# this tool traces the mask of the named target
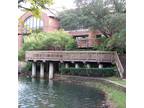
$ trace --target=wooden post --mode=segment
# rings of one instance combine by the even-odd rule
[[[98,66],[99,69],[103,68],[103,66],[104,65],[100,64]]]
[[[90,68],[90,64],[87,63],[86,66],[88,68]]]
[[[75,63],[75,68],[79,68],[79,67],[78,63]]]
[[[68,68],[69,67],[68,63],[65,63],[65,68]]]

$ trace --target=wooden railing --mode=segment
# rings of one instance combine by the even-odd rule
[[[38,61],[36,60],[49,61],[74,61],[89,62],[113,62],[114,60],[114,52],[102,51],[26,51],[26,61],[33,60]]]
[[[25,60],[28,61],[56,61],[63,62],[67,61],[72,62],[106,62],[115,63],[119,72],[121,79],[123,76],[123,74],[124,70],[122,65],[119,59],[117,52],[111,51],[26,51],[26,53]]]
[[[73,36],[78,36],[85,35],[89,35],[89,29],[78,29],[76,30],[70,30],[65,32],[67,32]]]
[[[119,72],[121,78],[123,78],[124,69],[122,65],[118,55],[116,51],[114,54],[115,63]]]
[[[85,29],[81,28],[83,29],[77,29],[71,30],[73,29],[69,30],[66,30],[66,32],[78,32],[85,31],[89,31],[89,29]]]

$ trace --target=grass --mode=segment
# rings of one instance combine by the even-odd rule
[[[126,93],[122,91],[116,89],[108,85],[103,84],[99,82],[94,83],[96,82],[86,82],[85,81],[86,85],[93,87],[102,89],[106,94],[107,95],[107,99],[111,101],[109,102],[112,102],[113,106],[116,106],[113,108],[126,108]]]
[[[106,79],[116,82],[125,86],[126,84],[126,80],[123,80],[117,77],[108,77],[110,78],[106,78]]]

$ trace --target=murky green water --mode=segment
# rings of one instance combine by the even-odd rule
[[[102,107],[105,100],[105,97],[103,92],[97,89],[97,90],[93,88],[90,88],[83,86],[61,82],[55,81],[39,80],[28,78],[19,78],[18,98],[18,100],[19,108],[104,108],[106,107]]]

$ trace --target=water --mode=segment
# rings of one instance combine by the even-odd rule
[[[55,81],[39,80],[28,78],[19,78],[18,98],[18,100],[19,108],[105,108],[107,107],[102,107],[104,103],[105,99],[105,96],[103,92],[98,89],[91,88],[70,83],[66,83],[58,81]]]

